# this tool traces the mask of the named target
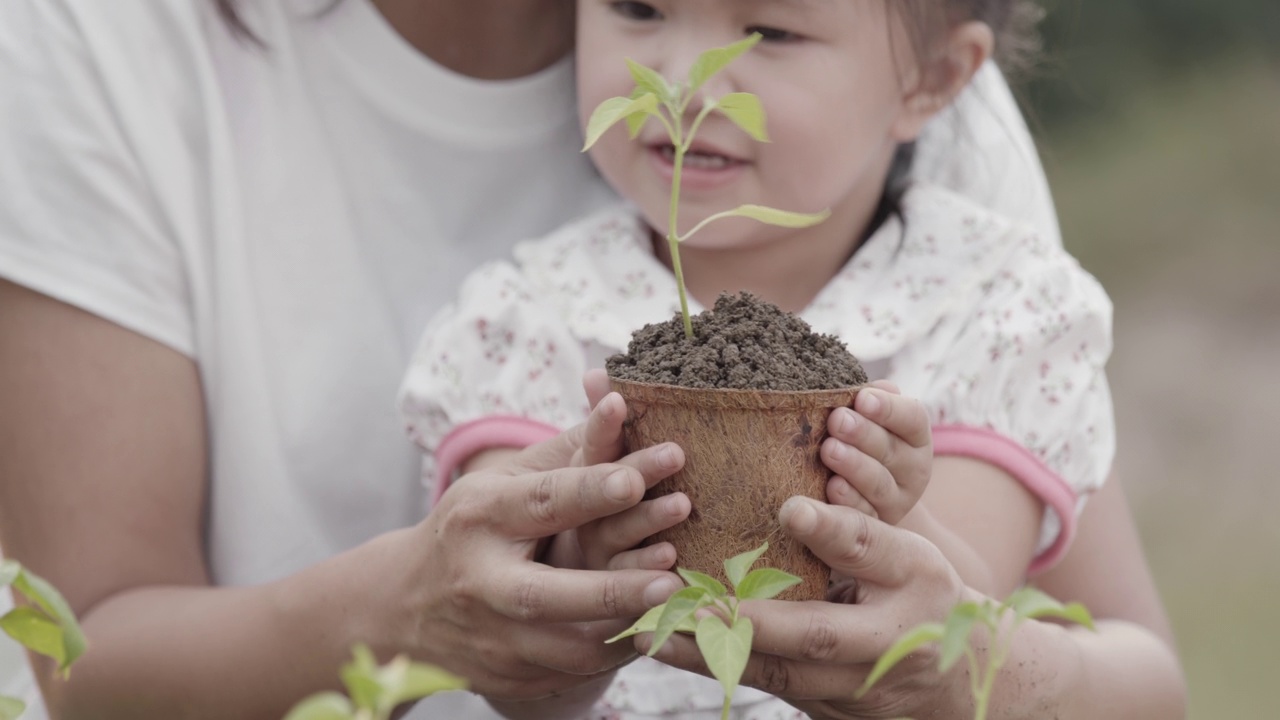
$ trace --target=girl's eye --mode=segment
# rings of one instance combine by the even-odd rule
[[[610,5],[613,11],[624,18],[640,21],[647,21],[661,19],[661,13],[654,7],[646,3],[632,0],[622,0],[610,3]]]
[[[758,33],[762,36],[762,41],[775,43],[792,42],[799,41],[802,37],[797,34],[783,29],[761,26],[754,26],[746,28],[747,35]]]

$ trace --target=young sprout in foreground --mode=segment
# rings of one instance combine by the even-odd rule
[[[336,692],[319,693],[303,700],[289,712],[284,720],[387,720],[395,708],[402,703],[421,699],[439,692],[462,689],[467,685],[466,681],[436,667],[412,662],[405,656],[399,655],[384,666],[378,666],[370,649],[362,644],[353,649],[354,660],[342,667],[341,676],[350,698]]]
[[[975,720],[986,720],[996,675],[1007,659],[1014,633],[1020,624],[1026,619],[1055,618],[1070,621],[1094,629],[1092,617],[1083,605],[1075,602],[1065,606],[1047,595],[1033,588],[1023,588],[998,605],[989,599],[981,603],[963,602],[954,607],[945,622],[923,624],[908,631],[881,657],[856,695],[861,697],[901,660],[914,651],[932,642],[941,642],[940,672],[949,672],[962,656],[967,659],[970,673],[971,692],[975,702]],[[970,636],[976,626],[984,626],[992,639],[984,668],[980,666],[977,656],[970,644]],[[1000,628],[1001,621],[1007,612],[1012,612],[1012,623],[1003,633]]]
[[[69,675],[70,667],[86,650],[85,637],[70,607],[63,597],[51,584],[22,567],[17,561],[0,561],[0,589],[11,586],[15,592],[28,600],[30,605],[13,609],[0,618],[0,629],[29,650],[49,657],[56,661],[59,671],[64,678]],[[17,720],[27,708],[19,699],[0,696],[0,720]]]
[[[757,205],[745,205],[707,217],[682,236],[678,234],[677,226],[683,162],[703,121],[713,112],[720,112],[757,141],[768,142],[765,113],[759,100],[754,94],[737,92],[727,94],[717,99],[708,97],[688,128],[683,125],[690,105],[706,82],[759,42],[762,36],[757,33],[735,44],[703,52],[692,66],[686,81],[672,83],[650,68],[627,60],[636,87],[629,97],[616,97],[604,101],[595,109],[588,123],[584,151],[590,149],[606,131],[621,121],[625,121],[631,138],[635,139],[649,118],[655,118],[665,128],[674,148],[674,167],[671,185],[669,222],[666,236],[678,289],[686,337],[693,338],[693,332],[678,246],[713,221],[733,217],[743,217],[782,227],[798,229],[818,224],[830,216],[828,211],[816,214],[793,213]]]
[[[733,691],[738,686],[751,652],[753,637],[753,627],[750,619],[739,615],[739,600],[772,598],[802,581],[798,577],[773,568],[750,569],[768,548],[767,544],[724,561],[725,574],[733,586],[732,596],[720,581],[708,575],[680,568],[676,570],[689,586],[671,596],[667,602],[651,609],[629,629],[606,642],[610,643],[648,631],[655,634],[648,655],[653,656],[675,632],[694,634],[699,649],[711,673],[720,681],[725,693],[722,718],[728,718]],[[713,609],[713,613],[697,618],[698,610]]]

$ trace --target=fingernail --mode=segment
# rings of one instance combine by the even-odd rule
[[[607,477],[604,483],[603,491],[606,497],[612,500],[620,502],[626,501],[630,499],[632,494],[631,489],[631,482],[626,470],[619,470]]]
[[[882,403],[879,397],[873,393],[865,393],[866,398],[863,402],[863,409],[866,414],[871,415],[877,414],[880,410]]]
[[[852,433],[856,425],[856,418],[852,412],[844,408],[840,408],[833,412],[834,429],[838,434],[847,435]]]
[[[675,516],[682,513],[682,503],[679,497],[673,495],[665,498],[662,505],[664,513],[670,516]]]
[[[673,594],[679,590],[682,585],[677,579],[670,577],[665,577],[654,581],[647,586],[643,594],[643,598],[647,606],[654,607],[667,601]]]
[[[828,447],[827,451],[832,460],[839,461],[843,460],[847,453],[846,445],[838,440],[832,438],[827,441]]]
[[[674,449],[670,444],[662,447],[658,454],[658,460],[662,469],[666,470],[675,468],[678,463],[677,455]]]
[[[816,527],[818,520],[815,509],[805,499],[794,497],[785,502],[780,512],[780,522],[789,527],[794,533],[805,534],[811,533]]]

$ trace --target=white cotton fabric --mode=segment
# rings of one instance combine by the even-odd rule
[[[917,185],[904,196],[902,219],[892,218],[876,232],[800,315],[818,332],[838,336],[863,361],[926,405],[934,425],[960,425],[990,431],[1028,450],[1080,499],[1100,487],[1109,473],[1114,450],[1113,414],[1104,368],[1111,349],[1111,304],[1099,285],[1059,245],[941,188]],[[587,417],[580,386],[583,373],[612,353],[624,351],[633,331],[679,312],[675,278],[653,255],[650,233],[633,209],[622,204],[515,248],[514,261],[489,263],[466,279],[457,301],[431,321],[402,388],[404,410],[413,437],[427,450],[423,476],[428,485],[437,479],[430,455],[453,428],[491,415],[515,415],[565,429]],[[640,718],[692,708],[718,708],[717,684],[646,660],[623,668],[600,709]],[[1038,551],[1051,547],[1061,529],[1061,519],[1046,509]],[[742,691],[740,702],[773,712],[770,699],[754,691]]]

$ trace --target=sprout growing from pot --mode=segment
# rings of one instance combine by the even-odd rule
[[[829,216],[829,211],[813,214],[796,213],[750,204],[708,216],[683,235],[678,234],[677,225],[684,158],[691,148],[698,129],[712,112],[719,112],[757,141],[769,142],[764,111],[759,99],[751,93],[734,92],[717,98],[706,97],[700,110],[686,129],[684,123],[689,107],[704,85],[733,61],[756,45],[762,37],[758,32],[741,41],[702,53],[693,64],[685,81],[672,83],[650,68],[627,60],[636,87],[628,97],[616,97],[603,101],[593,112],[588,123],[583,151],[589,150],[605,132],[621,121],[626,123],[631,139],[635,139],[649,118],[655,118],[665,129],[674,149],[673,170],[670,195],[670,213],[666,236],[677,285],[686,337],[694,337],[679,251],[680,244],[714,221],[734,217],[742,217],[781,227],[800,229],[818,224]]]

